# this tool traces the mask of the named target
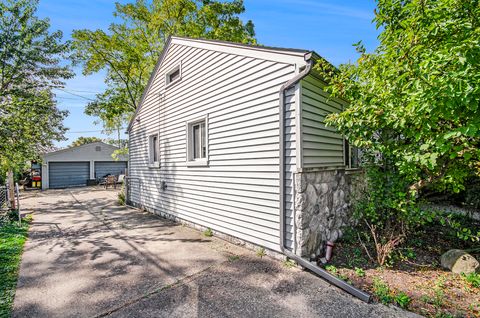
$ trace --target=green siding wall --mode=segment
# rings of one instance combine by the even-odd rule
[[[301,85],[302,125],[301,129],[302,133],[302,168],[344,167],[343,138],[333,127],[326,127],[324,123],[326,116],[333,112],[338,112],[342,110],[342,103],[338,100],[333,100],[328,98],[328,94],[323,89],[324,85],[322,81],[317,78],[311,74],[301,81]]]

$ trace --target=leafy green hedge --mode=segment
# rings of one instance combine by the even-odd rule
[[[20,262],[24,244],[27,238],[28,230],[28,223],[24,222],[20,227],[17,223],[8,223],[0,226],[0,317],[10,317],[12,307],[15,294],[16,285]]]

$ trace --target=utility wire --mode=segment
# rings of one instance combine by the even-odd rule
[[[89,133],[98,132],[102,132],[107,135],[110,135],[116,132],[112,132],[111,134],[105,133],[105,130],[92,130],[90,131],[69,131],[65,132],[66,134],[71,133]],[[127,129],[122,127],[120,128],[118,129]]]
[[[73,100],[79,101],[80,100],[79,98],[71,97],[56,96],[55,98],[58,99]]]
[[[86,93],[99,94],[103,92],[95,91],[79,90],[72,89],[58,88],[56,89],[67,90],[73,92]]]
[[[64,92],[72,95],[75,96],[91,101],[95,101],[94,99],[90,98],[74,93],[71,92],[61,88],[57,88],[60,90]]]

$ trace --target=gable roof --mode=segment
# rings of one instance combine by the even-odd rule
[[[78,149],[97,144],[97,145],[106,146],[112,148],[116,149],[115,150],[119,149],[118,147],[110,144],[108,144],[102,141],[98,141],[96,142],[88,143],[73,147],[69,147],[54,151],[49,152],[42,154],[43,157],[47,156],[64,152]]]
[[[227,53],[244,55],[259,58],[290,64],[300,63],[304,63],[311,58],[312,54],[319,56],[311,50],[301,49],[283,48],[267,46],[245,44],[216,40],[198,39],[183,37],[169,36],[161,53],[154,69],[151,74],[148,82],[144,90],[139,103],[130,121],[127,130],[127,134],[131,129],[133,124],[143,104],[147,93],[162,63],[169,48],[172,43],[182,45],[213,50]]]

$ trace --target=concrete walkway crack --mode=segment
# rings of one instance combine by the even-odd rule
[[[96,318],[106,317],[118,311],[141,301],[166,290],[172,289],[193,281],[204,273],[212,269],[213,268],[218,267],[228,262],[229,262],[227,259],[226,261],[212,265],[202,270],[186,276],[177,280],[177,281],[172,284],[169,284],[156,289],[132,300],[125,303],[117,307],[111,309],[98,315],[91,317]]]

